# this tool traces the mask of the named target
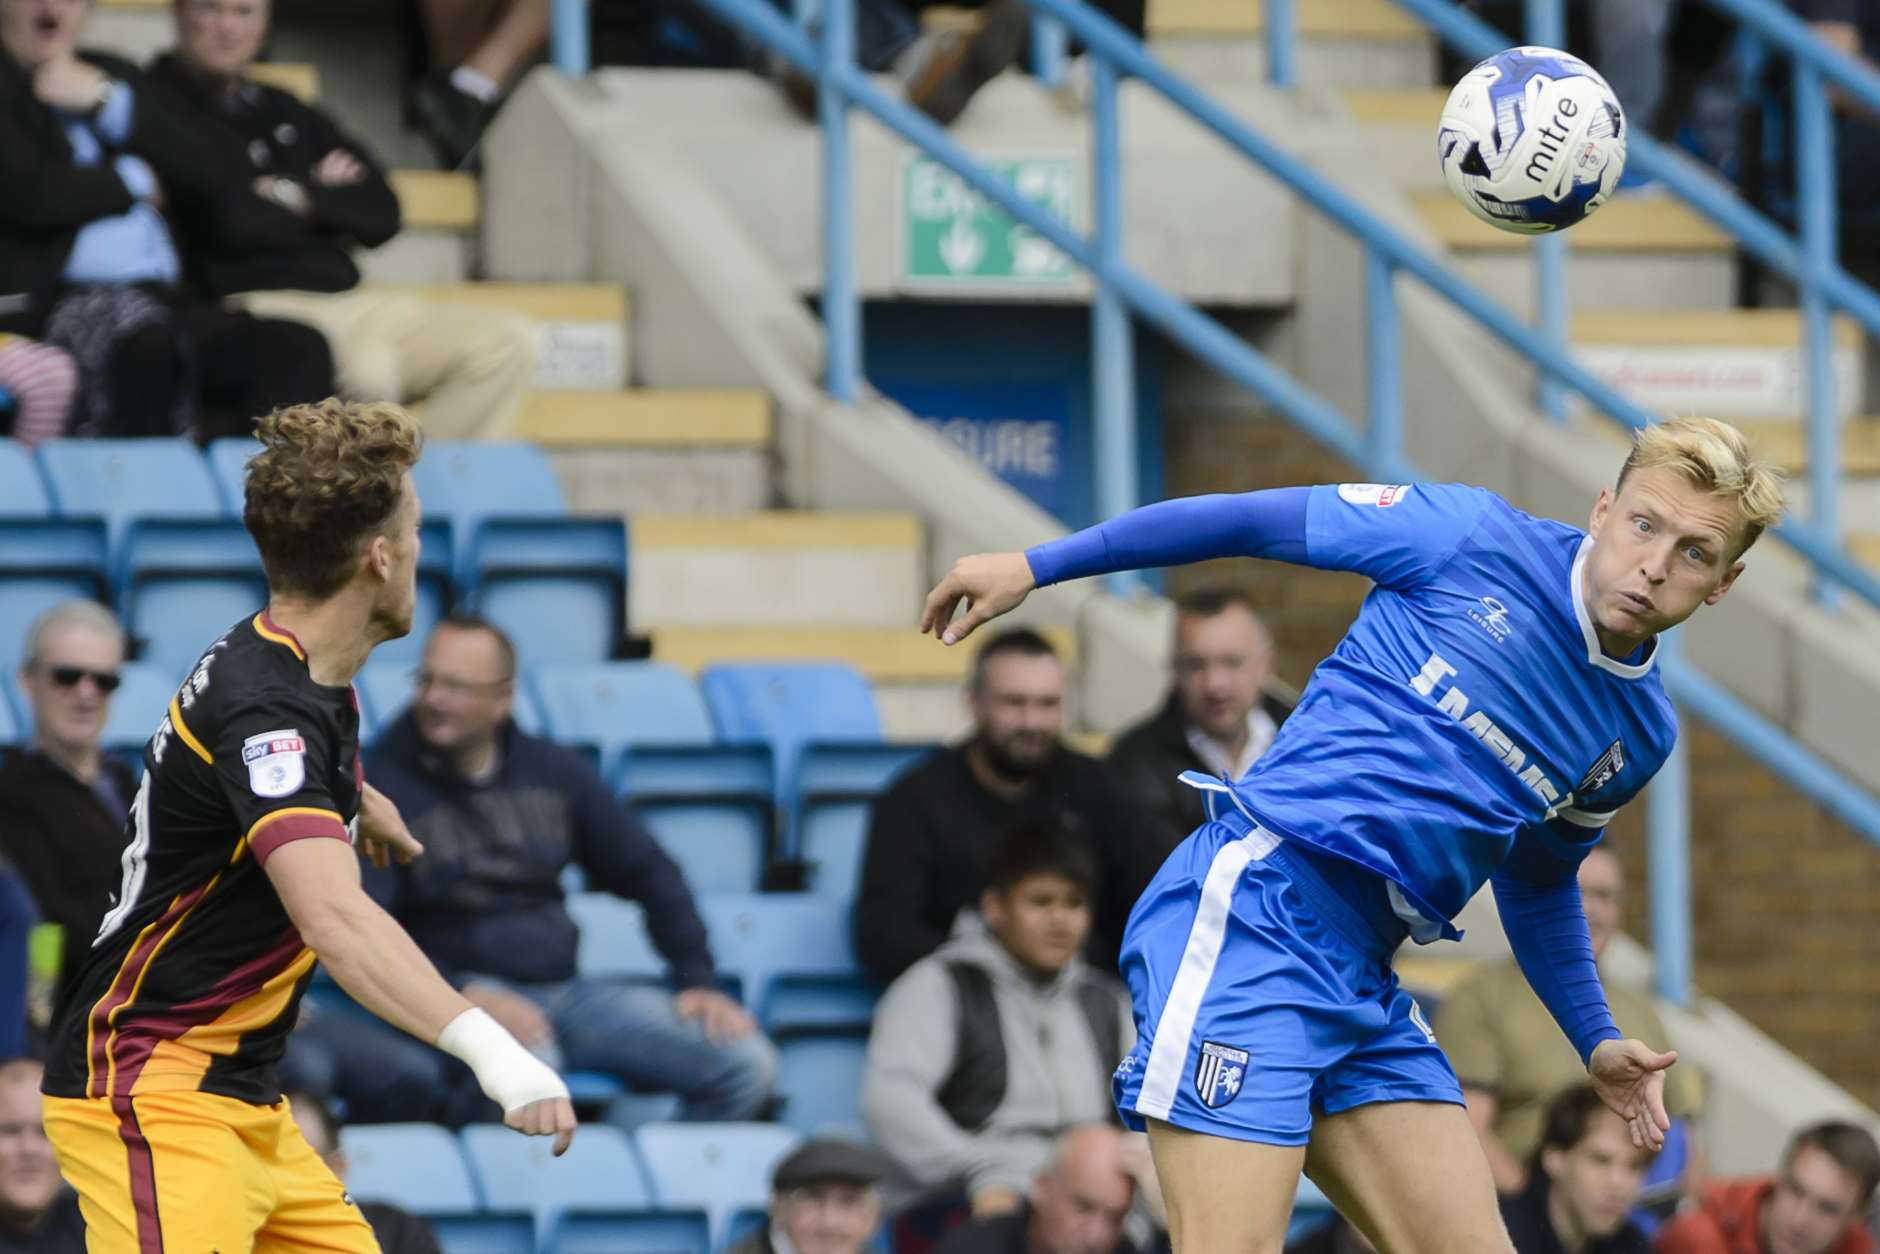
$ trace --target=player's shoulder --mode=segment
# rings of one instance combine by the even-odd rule
[[[264,614],[257,614],[234,625],[205,650],[178,690],[177,703],[187,722],[202,736],[212,735],[234,725],[272,719],[305,720],[322,716],[331,702],[328,690],[314,682],[307,669],[304,652],[291,636],[270,626]]]

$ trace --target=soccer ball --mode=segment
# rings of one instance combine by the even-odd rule
[[[1610,197],[1622,174],[1626,153],[1625,121],[1620,104],[1606,81],[1581,59],[1547,47],[1526,46],[1508,49],[1476,65],[1456,85],[1444,106],[1437,149],[1449,189],[1473,214],[1493,226],[1509,232],[1536,234],[1566,229],[1590,215]]]

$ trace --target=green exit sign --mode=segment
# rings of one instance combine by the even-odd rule
[[[976,192],[947,168],[921,154],[908,154],[902,175],[900,280],[903,286],[973,290],[1069,286],[1077,281],[1078,267],[1061,251]],[[1078,159],[1063,154],[983,158],[983,162],[1027,200],[1072,230],[1079,229]]]

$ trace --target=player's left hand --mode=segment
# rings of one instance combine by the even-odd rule
[[[1678,1060],[1676,1051],[1657,1052],[1637,1039],[1607,1039],[1596,1047],[1588,1063],[1589,1080],[1600,1097],[1609,1108],[1626,1120],[1634,1144],[1655,1153],[1662,1149],[1671,1123],[1663,1101],[1665,1071]]]
[[[757,1030],[755,1020],[737,1001],[712,988],[696,987],[681,991],[675,998],[675,1009],[681,1019],[699,1022],[709,1040],[719,1043],[737,1040]]]
[[[385,870],[395,858],[400,865],[408,864],[424,852],[423,847],[411,833],[394,803],[384,794],[367,782],[362,788],[359,818],[359,836],[361,844],[374,867]]]

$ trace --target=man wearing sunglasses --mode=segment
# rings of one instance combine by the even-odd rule
[[[82,960],[118,882],[120,857],[125,843],[125,817],[137,786],[129,765],[104,753],[101,745],[124,653],[123,631],[112,613],[95,601],[77,600],[53,606],[32,623],[26,638],[18,680],[32,717],[32,743],[23,751],[9,755],[0,772],[0,851],[14,864],[38,906],[43,923],[62,933],[56,988],[62,989]],[[44,1029],[49,1005],[39,998],[32,1008],[37,1027]]]

